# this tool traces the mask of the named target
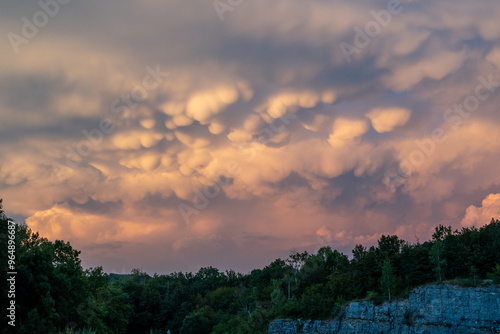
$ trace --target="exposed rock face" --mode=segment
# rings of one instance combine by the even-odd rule
[[[417,289],[412,292],[408,300],[386,303],[376,307],[372,302],[352,302],[346,308],[344,314],[333,320],[321,321],[309,321],[282,319],[271,322],[268,334],[330,334],[334,333],[343,334],[395,333],[400,334],[439,334],[500,333],[500,287],[493,285],[474,288],[463,288],[452,285],[443,284],[423,287]]]

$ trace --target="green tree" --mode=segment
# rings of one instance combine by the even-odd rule
[[[70,244],[57,240],[53,243],[33,232],[25,226],[18,226],[16,231],[18,239],[17,255],[18,259],[16,284],[18,288],[17,295],[20,302],[18,316],[21,332],[31,333],[33,327],[42,326],[35,329],[37,333],[51,332],[56,328],[63,328],[67,326],[83,326],[85,318],[78,312],[76,306],[84,302],[88,295],[87,281],[82,268],[79,257],[80,252],[73,249]]]
[[[380,279],[380,283],[382,290],[382,291],[386,291],[388,295],[389,301],[391,300],[391,291],[394,291],[396,283],[396,277],[393,273],[393,269],[391,264],[389,260],[387,259],[386,259],[383,264],[382,271],[382,276]]]
[[[363,246],[355,248],[353,255],[355,256],[351,262],[347,278],[356,299],[357,298],[362,298],[366,295],[368,291],[373,291],[378,290],[379,284],[379,278],[381,275],[381,269],[382,263],[379,264],[379,256],[377,251],[373,246],[367,251]]]
[[[283,313],[284,307],[287,301],[287,299],[283,291],[283,284],[282,280],[274,279],[272,281],[272,285],[273,289],[271,295],[271,302],[273,306],[273,309],[276,315],[282,315]]]
[[[471,286],[478,286],[479,282],[479,279],[478,270],[475,266],[471,266],[470,269],[469,277],[469,281]]]
[[[404,240],[399,239],[396,235],[388,236],[382,235],[379,241],[378,242],[378,248],[383,256],[384,258],[388,258],[392,259],[393,258],[400,253],[401,249],[404,244]]]
[[[302,252],[304,253],[295,252],[290,255],[286,262],[290,265],[292,269],[292,273],[295,281],[295,286],[297,286],[299,281],[299,277],[300,271],[306,262],[309,256],[308,252]]]
[[[221,287],[207,293],[206,298],[207,303],[212,309],[217,310],[221,312],[227,312],[236,313],[239,307],[236,301],[236,289],[232,287],[227,286],[225,287]]]
[[[91,269],[85,271],[89,284],[89,290],[90,294],[85,302],[79,305],[77,309],[85,319],[85,326],[94,329],[99,333],[107,334],[118,333],[125,333],[132,308],[128,301],[128,295],[123,292],[118,282],[112,283],[108,283],[108,275],[103,272],[101,267],[97,268]]]
[[[432,263],[429,260],[429,256],[432,245],[429,241],[422,244],[418,243],[413,245],[407,244],[403,245],[400,257],[401,269],[401,273],[406,289],[410,290],[414,287],[431,281],[435,279]]]
[[[447,227],[440,225],[435,228],[435,232],[432,237],[434,241],[429,254],[429,258],[431,262],[434,266],[434,270],[436,277],[440,282],[444,279],[445,275],[445,270],[447,263],[445,252],[445,245],[444,241],[447,237],[451,235],[451,227]]]
[[[241,323],[246,322],[246,317],[236,316],[229,314],[225,314],[222,318],[212,329],[211,334],[224,334],[231,333],[238,334],[243,333]]]
[[[434,270],[436,277],[440,283],[444,279],[445,269],[447,262],[444,256],[444,249],[443,242],[438,240],[434,242],[432,246],[430,251],[429,256],[431,262],[434,266]]]
[[[325,319],[331,316],[331,311],[335,305],[335,301],[332,297],[328,292],[327,288],[322,284],[314,284],[306,289],[299,302],[300,307],[302,308],[301,313],[308,319]]]
[[[213,311],[208,307],[204,307],[194,311],[187,316],[183,321],[180,331],[181,334],[209,334],[214,324],[214,315]]]

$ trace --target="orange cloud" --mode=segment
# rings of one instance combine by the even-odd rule
[[[466,213],[464,217],[461,222],[461,225],[469,227],[472,226],[480,227],[487,223],[489,223],[492,218],[496,219],[500,219],[500,194],[489,194],[482,202],[480,208],[473,205],[469,206],[466,210]]]
[[[407,109],[403,108],[377,108],[372,110],[368,113],[366,115],[371,121],[373,127],[377,132],[381,133],[393,131],[397,127],[405,125],[408,121],[411,115],[411,111]]]

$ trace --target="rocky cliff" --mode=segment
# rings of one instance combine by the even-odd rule
[[[344,334],[396,333],[401,334],[407,333],[416,334],[500,333],[500,287],[491,284],[473,288],[466,288],[445,284],[421,287],[413,291],[407,300],[390,302],[377,306],[370,302],[353,302],[347,305],[345,309],[337,319],[323,321],[309,321],[282,319],[271,322],[268,334],[329,334],[333,333]]]

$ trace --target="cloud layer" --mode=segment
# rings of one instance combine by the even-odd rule
[[[36,3],[2,5],[0,30],[3,34],[0,69],[0,193],[10,214],[27,218],[28,225],[49,237],[66,239],[81,250],[85,265],[103,265],[106,271],[128,272],[134,267],[153,272],[186,271],[209,265],[245,271],[279,257],[286,257],[291,250],[314,249],[329,244],[347,252],[357,243],[372,244],[383,234],[397,234],[411,241],[427,239],[437,223],[456,227],[487,224],[493,215],[498,215],[500,147],[500,47],[499,4],[488,0],[403,3],[391,15],[387,1],[245,1],[231,10],[219,14],[211,2],[159,1],[91,1],[81,2],[52,2],[52,12]],[[357,49],[347,58],[343,44]]]

